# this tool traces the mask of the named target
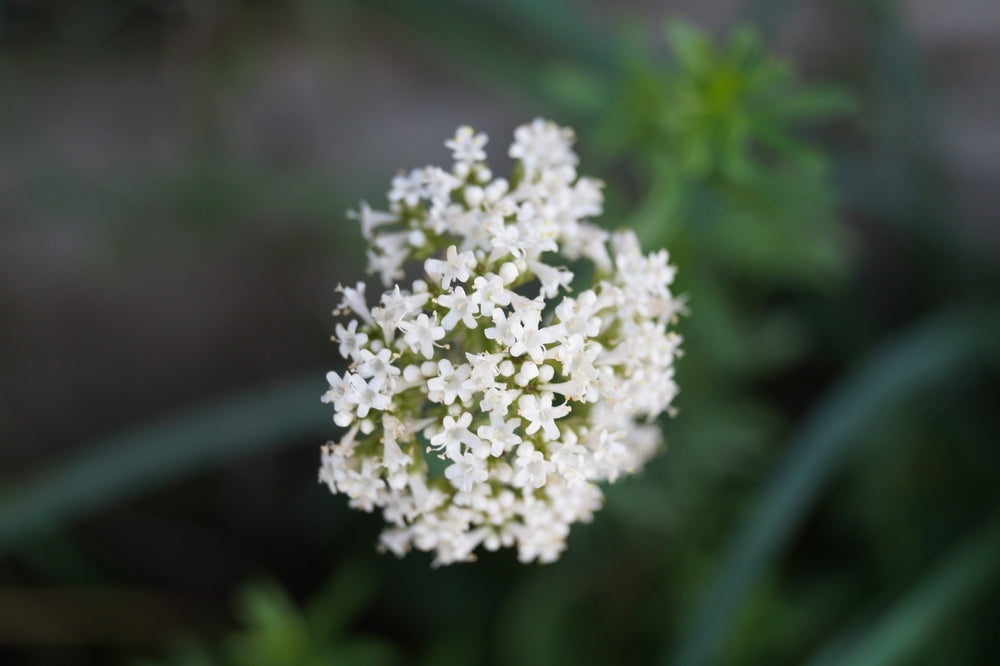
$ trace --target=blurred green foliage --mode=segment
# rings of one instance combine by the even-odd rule
[[[575,529],[565,558],[552,567],[521,567],[499,554],[472,565],[431,572],[418,556],[400,562],[371,553],[375,518],[347,516],[339,502],[311,489],[288,499],[282,518],[299,529],[284,574],[290,578],[311,557],[341,563],[318,593],[283,583],[243,583],[237,598],[238,627],[221,638],[203,630],[159,664],[394,664],[466,664],[639,663],[748,665],[766,663],[972,664],[997,651],[998,493],[998,300],[1000,281],[995,260],[962,247],[946,210],[924,205],[944,186],[930,178],[919,125],[931,107],[918,86],[918,68],[891,3],[868,0],[846,3],[874,54],[867,78],[832,87],[804,84],[788,61],[773,57],[753,27],[741,27],[719,42],[687,23],[671,22],[662,37],[634,27],[615,39],[583,22],[579,12],[558,2],[489,3],[448,0],[424,6],[388,1],[345,4],[336,17],[394,26],[399,40],[439,63],[505,89],[577,127],[585,173],[594,164],[608,184],[608,224],[636,227],[647,247],[666,246],[678,268],[678,290],[688,295],[691,315],[681,322],[687,352],[679,367],[680,415],[663,425],[671,446],[639,477],[612,486],[594,525]],[[25,561],[38,561],[34,535],[159,483],[177,483],[226,460],[245,435],[247,452],[292,444],[314,453],[312,433],[328,415],[244,395],[157,427],[141,428],[10,490],[0,502],[0,544],[12,545]],[[246,207],[318,215],[328,203],[318,184],[284,178],[277,191],[263,192],[268,175],[237,168],[224,178],[185,180],[172,205],[240,216]],[[875,188],[863,174],[887,154],[897,187]],[[292,478],[313,482],[315,454],[295,459]],[[301,1],[294,6],[321,33],[326,14]],[[832,152],[831,124],[854,141]],[[164,436],[183,441],[163,465]],[[235,427],[243,412],[265,419],[271,430],[252,420]],[[767,3],[772,21],[789,6]],[[876,271],[888,255],[901,269]],[[863,211],[865,223],[842,221],[854,212]],[[250,544],[274,548],[270,534]],[[286,395],[310,393],[304,384]]]
[[[273,580],[247,584],[240,590],[235,607],[236,614],[243,628],[226,637],[218,649],[194,639],[181,643],[166,661],[144,660],[137,662],[137,666],[174,665],[178,666],[229,665],[285,666],[291,664],[306,666],[349,666],[358,665],[385,666],[401,663],[399,652],[388,642],[382,639],[361,637],[349,631],[349,625],[364,605],[370,603],[377,581],[371,568],[359,563],[350,563],[341,566],[331,581],[319,591],[305,608],[300,608],[284,589]]]

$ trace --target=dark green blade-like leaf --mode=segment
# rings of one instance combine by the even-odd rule
[[[994,520],[991,524],[953,550],[924,581],[920,582],[894,606],[873,622],[867,622],[868,631],[861,631],[855,626],[850,627],[843,636],[836,637],[809,662],[809,666],[831,666],[835,664],[849,664],[853,666],[875,666],[904,663],[937,635],[948,619],[956,614],[967,604],[990,590],[989,583],[1000,569],[1000,520]]]
[[[861,439],[867,424],[906,398],[939,383],[960,369],[988,334],[981,319],[968,312],[949,312],[933,318],[894,338],[870,354],[862,364],[837,384],[809,415],[795,435],[774,478],[765,488],[758,503],[730,548],[721,572],[706,596],[707,602],[675,654],[663,663],[688,666],[707,663],[724,640],[738,610],[751,586],[783,546],[855,442]]]
[[[340,564],[329,581],[310,601],[305,610],[305,619],[312,639],[321,642],[330,642],[364,611],[366,606],[371,603],[380,582],[374,570],[363,561],[349,560]]]
[[[20,485],[11,487],[0,499],[0,554],[16,543],[45,531],[60,522],[84,515],[134,495],[160,487],[171,481],[220,464],[239,461],[259,452],[309,440],[317,441],[334,431],[330,416],[319,400],[324,388],[323,373],[319,371],[306,377],[220,400],[147,426],[132,429],[99,442],[82,445],[79,454]]]

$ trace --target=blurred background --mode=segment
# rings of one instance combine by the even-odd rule
[[[986,664],[1000,652],[1000,222],[1000,84],[1000,5],[989,0],[765,0],[585,2],[445,0],[436,3],[233,0],[4,0],[0,2],[0,662],[7,664]],[[320,444],[339,435],[319,397],[340,360],[331,341],[336,284],[363,277],[361,232],[343,214],[363,197],[377,207],[397,170],[449,161],[442,143],[461,123],[489,133],[493,170],[503,173],[512,129],[539,115],[576,127],[582,172],[607,181],[606,227],[633,226],[649,250],[667,246],[689,300],[677,417],[663,423],[669,447],[643,473],[612,486],[594,524],[576,526],[560,563],[523,567],[509,551],[437,570],[418,552],[401,561],[373,550],[382,519],[355,511],[316,483]]]

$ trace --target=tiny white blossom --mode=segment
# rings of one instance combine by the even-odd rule
[[[419,350],[426,360],[432,358],[434,354],[434,344],[445,336],[445,329],[437,324],[436,316],[430,317],[422,313],[412,322],[399,322],[399,326],[404,332],[404,342],[414,351]]]
[[[449,405],[455,402],[456,398],[463,403],[471,400],[472,392],[466,385],[471,372],[469,364],[461,364],[456,367],[447,359],[443,359],[437,363],[438,375],[427,380],[428,398],[433,401]]]
[[[361,349],[358,355],[358,362],[357,373],[363,377],[381,377],[385,378],[397,376],[401,373],[400,369],[392,365],[391,360],[392,355],[389,349],[383,348],[376,355],[367,349]]]
[[[446,330],[452,330],[460,320],[468,328],[477,328],[475,315],[479,305],[479,296],[477,291],[471,295],[467,295],[462,287],[456,286],[453,291],[437,298],[437,303],[450,310],[441,321],[442,327]]]
[[[397,222],[398,219],[396,215],[386,212],[371,209],[369,205],[366,201],[361,201],[359,207],[358,211],[349,211],[346,216],[350,219],[355,219],[359,221],[365,239],[371,241],[374,235],[374,231],[379,227]]]
[[[384,376],[376,376],[366,382],[362,376],[355,374],[350,376],[350,387],[346,400],[356,405],[356,416],[363,419],[371,409],[384,410],[391,405],[391,397],[382,391],[385,387],[386,381]]]
[[[541,284],[541,293],[546,298],[553,298],[558,294],[560,289],[566,289],[572,281],[574,276],[572,272],[564,268],[550,266],[539,261],[531,261],[528,265],[531,270],[537,275]]]
[[[542,452],[535,449],[533,445],[526,443],[519,447],[514,463],[515,470],[514,485],[518,487],[531,486],[538,489],[544,486],[548,475],[555,471],[555,464],[548,460]]]
[[[440,209],[446,206],[453,191],[462,185],[461,181],[453,175],[442,169],[434,167],[428,167],[423,171],[424,181],[428,197],[431,199],[432,206]]]
[[[502,416],[506,414],[509,408],[520,393],[516,390],[510,390],[495,386],[485,390],[483,398],[480,404],[482,410]]]
[[[425,261],[425,271],[433,278],[440,281],[442,288],[448,289],[452,281],[457,280],[464,283],[469,280],[471,269],[475,267],[476,261],[472,251],[459,252],[455,245],[450,245],[446,251],[446,258],[443,260],[431,258]]]
[[[377,463],[372,459],[365,458],[362,462],[361,470],[348,469],[346,478],[340,485],[342,489],[351,499],[350,506],[370,513],[379,501],[386,484],[378,474]]]
[[[556,341],[560,335],[561,329],[554,327],[539,328],[541,321],[541,314],[536,311],[528,311],[521,317],[521,321],[512,324],[511,329],[514,341],[510,348],[510,352],[512,356],[528,355],[536,363],[541,363],[545,356],[546,346]]]
[[[553,122],[537,118],[531,124],[519,127],[515,132],[515,141],[508,152],[509,156],[520,161],[528,170],[533,171],[565,165],[575,166],[578,158],[572,151],[574,135],[571,129],[559,127]]]
[[[457,129],[455,136],[445,142],[445,146],[453,151],[453,158],[456,162],[469,163],[481,162],[486,159],[486,154],[483,149],[488,141],[487,136],[483,133],[475,133],[470,126],[462,126]]]
[[[489,478],[489,474],[483,461],[471,453],[467,452],[445,469],[445,477],[462,492],[467,493],[473,489],[476,485],[484,482]]]
[[[407,485],[408,479],[407,469],[414,462],[412,456],[404,452],[400,446],[397,438],[403,430],[401,422],[389,414],[384,414],[382,420],[384,432],[383,439],[383,454],[380,461],[388,474],[387,482],[390,487],[397,490],[401,489]]]
[[[372,319],[365,300],[366,285],[362,282],[358,282],[354,288],[338,285],[337,290],[342,293],[342,300],[339,307],[345,309],[358,315],[367,323],[372,323]]]
[[[424,175],[422,171],[416,169],[407,174],[400,174],[392,179],[392,188],[389,193],[389,200],[394,203],[399,202],[403,202],[406,206],[413,207],[417,205],[422,197],[425,193],[424,182]]]
[[[423,306],[429,298],[429,294],[425,293],[404,294],[396,284],[393,291],[385,292],[381,299],[382,307],[373,309],[372,314],[374,320],[380,327],[387,341],[391,341],[395,331],[401,322],[409,315]]]
[[[321,402],[335,404],[344,400],[347,388],[347,384],[339,374],[331,371],[327,373],[326,378],[330,387],[327,392],[322,395]]]
[[[514,432],[521,424],[520,419],[512,419],[505,421],[498,419],[487,425],[480,426],[477,431],[477,435],[484,440],[489,441],[490,445],[489,454],[495,457],[499,457],[516,445],[522,443],[522,438]]]
[[[446,415],[443,420],[443,426],[441,432],[432,437],[430,441],[432,447],[436,449],[444,449],[446,457],[457,461],[461,455],[461,444],[471,447],[478,446],[481,440],[468,429],[472,420],[472,415],[466,411],[457,419]]]
[[[496,353],[492,354],[484,352],[480,354],[465,354],[472,370],[466,382],[466,388],[472,391],[484,391],[494,385],[494,379],[499,373],[499,364],[503,359],[503,355]]]
[[[494,326],[490,327],[485,330],[485,337],[502,345],[509,346],[516,343],[520,324],[515,317],[508,317],[504,310],[498,308],[493,311],[493,317]]]
[[[494,308],[508,306],[511,301],[511,292],[507,290],[503,279],[498,275],[490,273],[485,276],[477,276],[473,282],[480,308],[480,313],[484,316],[492,318]]]
[[[526,249],[517,224],[507,224],[500,218],[487,226],[490,236],[490,242],[492,250],[489,260],[494,261],[507,255],[511,255],[516,258],[524,257]]]
[[[530,435],[542,430],[547,440],[558,440],[560,432],[554,421],[570,413],[570,408],[568,404],[554,406],[552,394],[546,393],[539,397],[530,394],[521,396],[518,403],[519,409],[519,414],[529,422],[525,430],[526,434]]]

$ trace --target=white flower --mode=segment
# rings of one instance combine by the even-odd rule
[[[474,292],[471,296],[466,294],[462,287],[456,286],[452,292],[441,295],[436,299],[437,303],[450,310],[441,321],[442,327],[446,330],[452,330],[460,320],[468,328],[477,328],[475,315],[479,305],[479,297],[478,292]]]
[[[437,324],[436,315],[430,317],[422,313],[412,322],[401,322],[397,325],[404,331],[404,342],[414,351],[418,351],[427,359],[431,359],[434,354],[434,344],[445,336],[445,329]]]
[[[659,449],[662,437],[653,419],[672,410],[677,390],[673,365],[682,340],[668,328],[684,310],[683,300],[670,292],[675,270],[665,249],[644,256],[632,231],[607,232],[585,219],[603,210],[602,183],[577,175],[572,131],[540,119],[517,129],[509,154],[520,162],[512,179],[495,178],[485,162],[486,136],[464,126],[446,144],[456,161],[450,171],[430,166],[400,174],[391,182],[389,212],[373,210],[365,201],[349,216],[358,220],[368,244],[368,267],[387,287],[369,310],[364,283],[342,288],[338,313],[354,317],[335,326],[337,348],[347,363],[346,371],[328,373],[323,402],[332,405],[335,425],[347,429],[340,441],[323,447],[320,480],[360,510],[380,510],[387,525],[378,547],[401,556],[413,549],[433,552],[435,566],[474,558],[475,549],[517,548],[518,560],[551,562],[561,554],[572,523],[590,520],[602,501],[598,484],[637,471]],[[577,265],[585,260],[592,262],[591,281],[576,294],[568,293]],[[393,283],[422,266],[427,278],[407,285]]]
[[[422,170],[413,169],[409,174],[400,174],[392,179],[392,187],[389,193],[389,200],[394,203],[402,201],[407,206],[412,207],[416,206],[424,195],[426,191],[424,187],[424,174]]]
[[[367,382],[362,376],[355,374],[350,376],[350,387],[346,397],[347,401],[356,405],[356,415],[360,418],[364,418],[371,409],[384,410],[388,408],[391,403],[391,397],[381,391],[386,385],[385,376],[376,376]]]
[[[578,336],[582,345],[583,339],[592,338],[599,334],[601,327],[601,318],[593,316],[596,310],[597,295],[591,290],[583,291],[577,298],[565,298],[555,309],[556,318],[561,324],[567,336]]]
[[[499,457],[516,445],[524,441],[515,431],[521,424],[520,419],[512,419],[505,421],[500,418],[492,421],[490,425],[480,426],[477,431],[477,435],[490,443],[489,455]]]
[[[380,462],[388,474],[388,485],[395,490],[399,490],[405,487],[408,481],[407,474],[408,467],[414,463],[411,455],[402,451],[396,438],[405,432],[400,421],[389,414],[385,414],[382,420],[384,432],[383,439],[383,453]]]
[[[428,396],[430,400],[448,405],[454,403],[457,397],[463,404],[471,399],[472,393],[466,385],[471,372],[469,364],[461,364],[456,367],[447,359],[443,359],[437,363],[438,375],[427,380]]]
[[[508,306],[511,301],[511,292],[506,289],[504,281],[499,275],[490,273],[485,276],[477,276],[473,282],[477,299],[480,305],[480,312],[483,316],[492,317],[495,308]]]
[[[537,118],[529,125],[523,125],[515,130],[515,140],[508,152],[509,156],[520,161],[526,169],[533,172],[563,166],[576,166],[578,159],[572,150],[575,135],[571,129],[561,127],[550,121]]]
[[[515,471],[514,484],[517,488],[529,485],[535,488],[540,488],[544,486],[548,475],[555,471],[555,464],[548,460],[542,452],[535,449],[531,443],[525,443],[519,447],[514,463]]]
[[[326,393],[320,398],[323,403],[335,404],[344,400],[347,385],[338,373],[332,371],[327,373],[326,378],[330,387]]]
[[[466,411],[457,419],[450,416],[444,416],[442,431],[431,438],[430,442],[432,447],[436,449],[444,449],[447,457],[453,460],[458,460],[461,455],[461,444],[471,447],[478,446],[481,440],[468,429],[472,420],[472,415]]]
[[[359,316],[367,323],[372,323],[372,319],[365,301],[366,284],[362,282],[358,282],[355,288],[338,285],[336,289],[342,293],[342,301],[338,307],[349,312],[353,312]]]
[[[559,438],[560,432],[554,421],[570,413],[571,409],[568,404],[554,406],[552,403],[553,397],[551,393],[544,393],[540,398],[534,395],[522,395],[518,402],[518,413],[529,422],[524,433],[531,435],[542,430],[546,439],[555,440]]]
[[[508,318],[507,313],[503,310],[498,308],[493,311],[492,318],[495,326],[485,329],[485,337],[501,345],[509,346],[516,343],[520,325],[516,318],[512,317]]]
[[[378,476],[377,464],[375,460],[370,458],[366,458],[362,460],[360,469],[348,469],[338,484],[338,490],[348,495],[351,499],[350,506],[369,512],[378,504],[382,496],[386,483]]]
[[[537,261],[528,262],[528,267],[533,271],[538,278],[541,284],[541,292],[544,297],[550,299],[556,296],[561,288],[566,289],[572,281],[574,276],[572,272],[562,267],[556,267]]]
[[[594,470],[590,464],[587,450],[581,445],[575,442],[575,437],[571,437],[572,441],[568,441],[559,445],[552,454],[551,460],[556,467],[556,471],[565,479],[568,485],[575,485],[585,483],[588,477],[593,475]]]
[[[445,261],[432,258],[425,261],[425,269],[428,275],[435,279],[440,281],[442,288],[448,289],[453,280],[464,282],[468,281],[471,269],[475,267],[476,263],[475,257],[471,251],[459,253],[456,246],[452,245],[447,248]]]
[[[517,224],[507,224],[500,218],[488,221],[486,227],[490,235],[490,243],[492,250],[489,260],[494,261],[509,254],[517,258],[523,257],[525,253],[524,243],[520,240],[520,231]]]
[[[373,320],[380,326],[387,342],[391,342],[395,331],[399,325],[408,315],[422,307],[430,297],[428,293],[404,294],[397,284],[392,291],[384,293],[381,299],[382,307],[372,309]]]
[[[401,373],[400,369],[391,364],[391,351],[387,348],[383,348],[376,355],[367,349],[361,349],[357,356],[359,363],[357,369],[357,373],[363,377],[380,377],[384,378],[397,376]]]
[[[451,193],[461,185],[461,181],[453,175],[442,169],[434,167],[427,167],[423,173],[425,186],[433,208],[439,209],[444,207],[448,204]]]
[[[453,151],[453,158],[456,162],[469,163],[480,162],[486,160],[486,154],[483,148],[489,140],[484,133],[475,133],[470,126],[462,126],[457,129],[454,138],[445,141],[445,146]]]
[[[480,404],[483,411],[500,416],[506,415],[510,406],[519,395],[519,391],[506,389],[498,386],[488,388],[484,391],[484,395]]]
[[[511,355],[516,357],[527,354],[535,363],[541,363],[545,358],[546,346],[557,340],[561,332],[561,328],[555,327],[539,328],[541,321],[541,314],[536,311],[528,311],[523,314],[520,321],[510,325],[514,341],[510,348]]]
[[[398,218],[394,215],[390,213],[371,209],[366,201],[361,201],[359,207],[359,211],[350,211],[346,214],[349,219],[357,219],[361,225],[362,233],[366,240],[372,240],[374,231],[379,227],[397,222]]]
[[[476,355],[465,353],[471,368],[471,372],[465,387],[471,391],[483,391],[494,386],[494,379],[499,373],[499,364],[503,359],[503,355],[496,353],[492,354],[484,352]]]
[[[445,475],[448,480],[463,493],[468,493],[475,486],[488,480],[489,474],[483,461],[471,453],[464,453],[461,457],[446,468]]]

